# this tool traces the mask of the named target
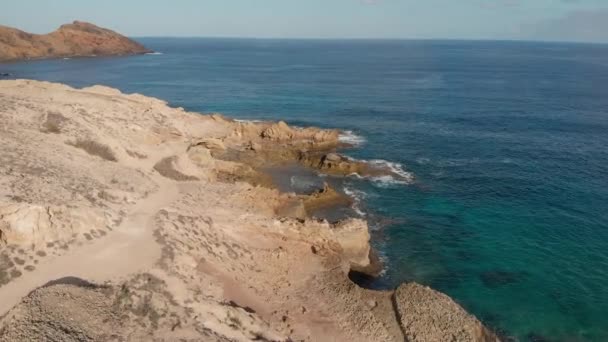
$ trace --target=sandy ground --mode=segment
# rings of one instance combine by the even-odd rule
[[[493,341],[498,339],[448,297],[417,284],[405,284],[396,291],[379,292],[362,289],[347,278],[350,269],[373,272],[367,223],[353,219],[335,223],[309,218],[307,209],[345,200],[327,187],[307,196],[278,192],[259,168],[288,161],[336,174],[354,171],[376,173],[384,170],[373,170],[332,154],[339,147],[338,132],[315,129],[294,129],[282,123],[240,123],[215,115],[203,115],[169,107],[163,101],[99,86],[77,90],[64,85],[24,80],[0,81],[0,244],[0,341],[31,340],[93,341],[252,341]]]
[[[31,291],[45,284],[51,280],[67,277],[76,277],[95,282],[102,283],[109,279],[124,279],[130,275],[151,269],[161,255],[161,247],[156,242],[153,232],[153,217],[156,212],[176,199],[179,194],[178,186],[165,182],[157,192],[138,203],[114,231],[106,237],[80,247],[57,257],[44,260],[39,263],[35,272],[29,272],[5,285],[0,292],[0,315],[4,314],[9,310]]]

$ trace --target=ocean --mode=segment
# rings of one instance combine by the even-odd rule
[[[345,153],[355,158],[388,162],[398,171],[412,175],[412,183],[394,182],[389,179],[362,180],[350,177],[343,182],[346,191],[357,198],[356,209],[369,220],[373,230],[373,242],[387,266],[382,277],[364,284],[372,288],[391,288],[405,281],[416,281],[446,293],[495,330],[514,341],[608,341],[608,45],[476,41],[294,40],[171,38],[144,38],[138,40],[161,54],[117,58],[67,59],[2,64],[0,70],[16,77],[62,82],[78,87],[102,84],[167,100],[171,105],[202,112],[218,112],[245,120],[286,120],[289,124],[342,128],[360,145]]]

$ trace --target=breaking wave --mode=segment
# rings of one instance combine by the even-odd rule
[[[232,119],[236,122],[243,123],[260,123],[264,122],[264,120],[246,119]]]
[[[363,201],[367,196],[367,194],[363,191],[352,188],[345,186],[343,189],[344,193],[351,198],[352,198],[353,202],[352,206],[351,207],[358,215],[362,217],[366,217],[367,215],[362,209],[362,205]]]
[[[363,137],[354,133],[353,131],[347,130],[345,131],[341,131],[338,140],[342,143],[355,146],[359,146],[365,143],[366,139]]]

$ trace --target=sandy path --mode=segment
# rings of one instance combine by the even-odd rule
[[[66,277],[76,277],[99,283],[112,279],[117,279],[152,268],[161,255],[161,248],[156,241],[153,235],[153,220],[155,214],[178,198],[179,192],[177,184],[164,181],[160,185],[159,190],[138,203],[118,227],[106,237],[73,249],[64,255],[41,262],[35,271],[27,273],[0,288],[0,316],[3,315],[34,289],[43,285],[50,281]]]

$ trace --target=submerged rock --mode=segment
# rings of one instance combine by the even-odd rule
[[[513,272],[501,270],[494,270],[492,271],[483,272],[480,276],[480,278],[485,286],[489,288],[496,288],[519,282],[526,275],[521,272]]]

